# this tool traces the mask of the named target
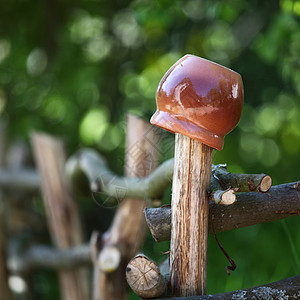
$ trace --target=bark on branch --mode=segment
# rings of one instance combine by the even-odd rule
[[[212,216],[212,219],[215,232],[221,232],[239,228],[277,220],[295,215],[300,212],[300,193],[298,184],[295,182],[280,185],[272,187],[268,193],[242,193],[237,195],[237,201],[233,204],[229,206],[215,206]],[[146,220],[149,228],[155,240],[158,242],[166,240],[170,240],[171,224],[171,210],[170,206],[165,206],[158,208],[146,208],[145,211]]]
[[[226,293],[210,295],[202,296],[196,296],[168,298],[160,298],[160,300],[165,300],[169,299],[176,300],[219,300],[242,299],[296,299],[300,299],[300,276],[293,276],[295,277],[288,278],[275,282],[264,285],[259,286],[235,291]]]
[[[142,199],[146,198],[150,198],[154,199],[160,196],[164,190],[170,183],[172,179],[173,165],[173,159],[167,161],[162,164],[148,176],[143,178],[135,177],[125,177],[119,176],[110,171],[104,159],[95,151],[91,149],[83,149],[69,159],[67,163],[67,171],[70,177],[75,180],[75,178],[83,175],[87,176],[91,186],[91,190],[94,192],[102,192],[112,197],[119,198],[120,196],[120,189],[124,190],[123,197],[125,198],[129,197]]]
[[[237,188],[239,192],[267,192],[270,188],[272,184],[272,180],[270,176],[265,174],[237,174],[228,172],[227,169],[226,164],[220,164],[218,165],[213,165],[212,170],[211,187],[212,191],[222,188],[222,189]]]
[[[161,196],[166,187],[171,183],[173,171],[174,159],[170,159],[161,164],[157,169],[148,176],[143,178],[132,177],[134,178],[118,176],[110,171],[104,159],[95,151],[91,149],[83,149],[69,159],[67,163],[67,171],[69,175],[74,181],[84,174],[88,179],[90,183],[92,191],[97,192],[102,192],[112,197],[120,198],[120,187],[124,192],[124,197],[146,198],[155,199]],[[211,177],[211,184],[210,191],[224,190],[238,188],[238,192],[251,192],[255,191],[266,192],[271,187],[272,181],[270,176],[263,174],[236,174],[227,172],[225,165],[213,165],[213,171]]]
[[[134,197],[139,198],[143,197],[155,199],[161,195],[166,187],[171,183],[173,170],[174,159],[170,159],[161,164],[156,170],[147,177],[141,178],[128,178],[117,175],[110,171],[104,158],[95,151],[91,149],[82,149],[76,154],[69,158],[67,164],[67,170],[70,177],[74,179],[79,178],[85,175],[89,180],[92,190],[96,192],[103,192],[112,197],[119,197],[119,187],[124,188],[125,192],[123,197]],[[271,180],[270,176],[263,174],[239,174],[229,173],[224,165],[213,166],[213,171],[211,181],[211,191],[224,190],[238,188],[238,192],[262,191],[265,192],[271,187]],[[7,188],[17,188],[27,190],[35,190],[39,188],[41,183],[40,178],[36,171],[32,169],[26,169],[16,170],[0,168],[0,186]]]

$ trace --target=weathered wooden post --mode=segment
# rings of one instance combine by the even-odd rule
[[[146,230],[146,223],[144,217],[144,208],[151,203],[146,199],[142,199],[130,197],[126,197],[122,201],[117,210],[112,223],[103,240],[102,249],[95,249],[96,255],[94,262],[94,277],[93,300],[119,300],[126,299],[127,295],[126,291],[125,270],[127,264],[132,257],[140,248],[144,241]],[[144,120],[129,113],[127,117],[127,128],[126,159],[125,172],[127,177],[144,177],[150,174],[156,168],[158,161],[158,152],[157,137],[153,126]],[[99,170],[96,170],[96,174],[100,175]],[[124,187],[126,194],[126,185]]]
[[[206,295],[206,282],[207,272],[206,268],[209,203],[207,190],[210,184],[210,180],[213,149],[222,150],[224,136],[234,128],[240,119],[243,103],[243,86],[241,76],[236,72],[204,59],[191,55],[186,55],[174,64],[163,77],[158,87],[156,96],[157,110],[151,119],[151,123],[169,131],[176,133],[175,144],[175,156],[172,195],[172,226],[170,250],[170,275],[171,295],[176,296]]]
[[[42,181],[41,187],[46,211],[49,228],[54,244],[60,249],[67,249],[81,244],[83,240],[83,236],[78,208],[73,198],[65,172],[65,165],[66,161],[63,143],[58,139],[42,133],[33,133],[31,137],[32,144],[37,165]],[[65,300],[80,300],[89,298],[88,281],[88,274],[86,269],[80,268],[76,270],[60,270],[59,275],[62,297]]]

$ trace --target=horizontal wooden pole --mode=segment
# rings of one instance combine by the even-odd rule
[[[138,198],[145,197],[154,199],[160,197],[167,186],[171,183],[172,179],[174,159],[170,159],[161,164],[155,171],[148,176],[143,178],[130,178],[119,176],[110,171],[104,158],[95,151],[91,149],[83,149],[68,159],[67,164],[67,171],[70,177],[74,179],[79,177],[86,176],[90,183],[92,189],[96,192],[103,192],[112,197],[120,197],[120,188],[123,188],[124,193],[124,197],[136,197]],[[225,190],[234,188],[238,188],[238,192],[263,191],[267,191],[271,186],[271,179],[268,175],[262,174],[241,174],[229,173],[223,165],[212,166],[214,171],[212,174],[210,191]],[[41,180],[35,169],[19,169],[17,170],[0,168],[0,187],[15,189],[16,188],[24,190],[36,190],[40,188]],[[260,188],[260,183],[263,183],[263,189]]]
[[[238,290],[231,292],[211,295],[201,296],[178,297],[172,298],[158,298],[161,300],[170,300],[168,299],[177,300],[220,300],[243,299],[300,299],[300,276],[293,276],[295,277],[288,278],[275,282],[259,286],[246,289]]]
[[[32,191],[30,190],[36,190],[40,188],[41,182],[40,178],[38,174],[35,169],[23,168],[25,169],[16,169],[0,168],[0,187],[6,188],[9,189],[19,189]]]
[[[300,213],[300,193],[297,182],[273,186],[268,193],[241,193],[237,195],[237,201],[229,206],[216,205],[213,210],[212,219],[215,232],[221,232],[267,222],[275,221],[295,215]],[[170,240],[171,224],[171,210],[170,206],[165,206],[158,208],[146,208],[145,211],[146,220],[149,228],[155,240],[158,242],[166,240]],[[210,204],[210,209],[213,207]]]
[[[150,298],[159,297],[160,300],[166,300],[171,298],[162,298],[162,295],[169,296],[169,292],[166,285],[158,284],[162,281],[169,281],[169,263],[167,258],[158,268],[158,266],[143,255],[138,255],[132,259],[133,263],[133,269],[130,263],[127,276],[128,282],[131,286],[134,292],[140,297],[146,296]],[[170,299],[181,300],[207,300],[211,299],[215,300],[220,299],[263,299],[298,299],[300,295],[300,276],[293,276],[295,277],[286,278],[279,281],[258,286],[226,293],[205,295],[203,296],[173,297]],[[144,273],[150,263],[152,267],[152,274]],[[145,257],[145,260],[141,259]]]
[[[98,154],[95,150],[89,149],[83,149],[69,159],[67,165],[67,171],[69,175],[74,181],[83,176],[83,174],[87,177],[94,192],[102,192],[110,196],[120,198],[120,189],[122,192],[122,197],[145,198],[155,199],[159,198],[167,186],[171,183],[173,173],[174,159],[169,159],[163,163],[147,177],[141,178],[131,178],[119,176],[110,171],[103,157]],[[272,181],[270,176],[263,174],[239,174],[229,173],[226,169],[225,165],[213,165],[212,168],[210,192],[218,190],[224,190],[238,188],[238,192],[265,192],[271,187]],[[263,183],[263,188],[260,187]]]
[[[91,263],[90,246],[87,244],[82,244],[84,245],[75,246],[71,248],[64,250],[59,249],[43,245],[36,245],[32,246],[18,257],[14,256],[10,257],[8,261],[8,267],[10,272],[15,273],[23,273],[28,272],[34,269],[48,268],[57,270],[66,269],[70,269],[75,268],[79,266],[92,264]]]

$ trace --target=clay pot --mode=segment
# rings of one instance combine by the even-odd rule
[[[192,55],[186,55],[180,59],[169,69],[160,82],[156,94],[157,110],[151,119],[151,123],[164,129],[173,132],[179,133],[197,140],[209,146],[222,151],[224,136],[236,126],[239,121],[241,115],[243,104],[243,85],[241,77],[239,74],[227,68],[202,58]]]

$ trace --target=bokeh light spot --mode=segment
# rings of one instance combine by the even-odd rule
[[[119,11],[114,17],[112,24],[113,28],[113,31],[115,34],[119,39],[124,46],[129,48],[130,47],[135,48],[139,46],[143,40],[141,38],[141,34],[139,25],[137,22],[133,11],[129,9],[126,9]]]
[[[8,281],[10,289],[13,291],[18,294],[19,294],[23,293],[27,291],[27,285],[23,278],[19,276],[15,275],[11,276],[10,276]]]
[[[300,15],[300,1],[294,1],[294,5],[293,9],[294,13],[298,15],[299,17]]]
[[[254,132],[255,130],[254,121],[256,113],[255,109],[249,105],[248,104],[244,104],[242,115],[242,116],[238,125],[238,127],[242,129],[243,132]]]
[[[95,83],[87,82],[85,84],[78,88],[77,94],[77,98],[78,98],[80,104],[85,107],[88,105],[89,107],[91,104],[95,104],[99,99],[100,95],[98,86]]]
[[[253,164],[257,162],[259,153],[262,151],[263,145],[263,139],[259,136],[255,134],[251,133],[243,133],[240,138],[240,146],[239,151],[240,149],[240,155],[243,161],[248,164]]]
[[[7,99],[7,98],[6,94],[4,90],[0,88],[0,115],[4,110],[6,105]]]
[[[223,22],[217,22],[214,26],[210,27],[206,30],[204,39],[203,40],[203,49],[205,54],[208,58],[223,64],[228,65],[230,60],[238,55],[241,47],[239,43],[233,34],[231,29],[227,23]]]
[[[280,5],[283,11],[291,13],[292,12],[298,15],[300,15],[300,1],[288,0],[281,0],[280,3]]]
[[[243,134],[240,139],[240,146],[242,150],[250,154],[256,154],[261,151],[262,145],[262,138],[254,134]]]
[[[291,155],[295,155],[299,153],[300,151],[300,136],[295,135],[295,134],[291,128],[288,128],[284,130],[281,135],[281,142],[283,147],[287,154]]]
[[[5,39],[1,39],[0,42],[0,63],[5,60],[5,58],[9,56],[11,48],[11,46],[10,41]]]
[[[121,79],[120,86],[121,91],[129,98],[133,98],[139,95],[137,87],[139,78],[138,75],[137,75],[133,73],[125,73],[122,77]]]
[[[264,135],[264,134],[275,135],[282,125],[283,117],[282,113],[278,107],[279,106],[269,105],[265,105],[267,106],[263,106],[257,114],[255,121],[256,129],[257,133]]]
[[[112,43],[110,39],[110,38],[103,36],[105,35],[101,35],[96,38],[92,39],[89,41],[87,43],[84,47],[84,52],[85,56],[89,62],[97,62],[105,58],[110,52],[112,47]]]
[[[262,147],[260,152],[259,150],[259,159],[262,164],[263,165],[267,167],[272,167],[276,165],[279,162],[280,158],[280,150],[277,144],[274,140],[270,139],[266,139],[263,141],[263,145]]]
[[[204,8],[205,3],[204,1],[192,0],[186,0],[181,3],[181,8],[183,12],[186,16],[194,21],[198,21],[202,19],[204,16],[205,6]]]
[[[26,64],[27,71],[29,74],[34,76],[39,75],[43,73],[47,66],[47,62],[48,60],[46,52],[42,49],[38,48],[30,52],[29,56],[28,56]]]
[[[67,112],[67,99],[66,99],[59,95],[52,95],[43,100],[43,109],[44,115],[52,121],[52,122],[57,123],[61,122],[64,119]]]
[[[87,145],[91,145],[99,142],[105,133],[109,125],[108,122],[108,112],[106,108],[104,107],[100,107],[102,108],[98,108],[92,109],[86,113],[81,122],[79,130],[81,140]]]
[[[143,71],[139,77],[138,82],[139,90],[141,95],[149,99],[153,99],[155,96],[156,90],[158,85],[161,78],[161,74],[163,74],[169,69],[171,65],[175,63],[177,59],[179,59],[180,55],[179,54],[175,52],[164,55],[159,59],[156,61]]]
[[[98,141],[98,146],[102,149],[106,151],[111,151],[118,147],[120,144],[122,139],[122,135],[121,131],[119,127],[115,125],[112,125],[108,126],[103,136],[99,142]]]
[[[99,16],[97,17],[92,17],[85,11],[77,11],[77,12],[72,23],[70,27],[70,33],[72,41],[76,43],[81,43],[97,37],[102,33],[105,27],[105,22]]]

